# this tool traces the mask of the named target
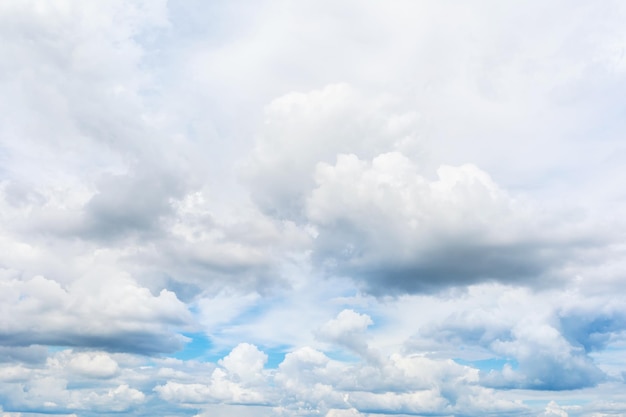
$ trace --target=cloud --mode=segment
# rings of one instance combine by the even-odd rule
[[[550,401],[545,410],[544,413],[540,414],[539,417],[568,417],[569,415],[568,413],[555,402],[554,401]]]
[[[153,171],[148,174],[109,176],[100,179],[97,193],[85,204],[83,225],[76,232],[85,236],[97,239],[104,239],[113,238],[134,232],[145,233],[149,236],[161,230],[161,224],[167,216],[173,214],[172,200],[182,195],[182,185],[177,178],[157,173]]]
[[[359,314],[352,310],[347,309],[342,311],[338,314],[336,319],[333,319],[325,323],[317,332],[321,339],[326,340],[339,346],[345,347],[364,357],[375,358],[375,353],[370,351],[363,334],[366,330],[373,322],[367,314]]]
[[[359,417],[363,415],[364,414],[359,413],[356,409],[352,408],[353,409],[332,409],[327,412],[326,417]]]
[[[141,392],[124,384],[105,389],[68,389],[67,385],[68,381],[59,377],[35,375],[20,388],[14,386],[0,394],[4,404],[12,409],[17,409],[30,412],[47,414],[51,413],[60,414],[74,410],[121,412],[126,412],[145,402],[145,395]]]
[[[0,2],[0,56],[0,115],[0,414],[27,417],[47,415],[230,416],[513,415],[590,417],[622,414],[625,346],[623,133],[625,8],[618,1],[598,5],[580,1],[504,3],[494,0],[475,3],[394,1],[184,1],[112,0],[106,2],[7,0]]]
[[[592,351],[576,340],[577,327],[561,326],[562,322],[571,323],[566,312],[574,305],[574,312],[586,304],[594,304],[594,300],[585,299],[574,293],[563,293],[557,290],[548,291],[538,294],[526,290],[491,287],[483,288],[472,288],[473,296],[465,300],[451,301],[456,306],[442,319],[431,319],[427,325],[421,327],[415,338],[413,349],[427,348],[441,350],[451,349],[450,355],[471,356],[472,348],[484,360],[494,360],[493,364],[481,370],[481,383],[487,386],[502,388],[519,388],[539,390],[566,390],[597,386],[609,379],[609,375],[595,363]],[[597,335],[607,340],[621,331],[617,329],[603,328],[606,333]],[[594,314],[589,314],[585,321],[580,322],[584,327],[587,321],[595,322]],[[528,311],[527,305],[535,305],[534,311]],[[431,342],[426,344],[421,346],[418,340]],[[470,359],[470,363],[481,364],[475,359]],[[610,310],[616,307],[606,307]]]
[[[583,303],[564,305],[558,313],[559,327],[563,335],[572,345],[582,347],[586,353],[604,349],[612,340],[626,330],[626,312],[617,300],[609,299],[600,300],[596,297],[588,297]]]
[[[497,342],[493,344],[493,349],[503,355],[515,357],[519,363],[519,371],[513,370],[510,365],[505,364],[502,372],[491,372],[483,378],[486,385],[495,387],[526,388],[541,390],[566,390],[594,386],[606,379],[606,375],[593,362],[584,352],[573,347],[565,341],[556,329],[544,325],[538,327],[519,329],[514,330],[515,340],[508,342]]]
[[[306,410],[313,410],[330,415],[358,415],[369,412],[388,414],[406,413],[411,414],[419,413],[492,412],[519,412],[525,409],[520,404],[495,397],[492,392],[476,385],[478,372],[450,361],[438,361],[415,355],[406,356],[398,354],[375,363],[347,363],[330,359],[323,353],[309,347],[303,347],[290,352],[276,370],[271,372],[261,368],[265,355],[251,344],[241,344],[218,363],[222,366],[215,369],[204,383],[188,383],[171,380],[156,386],[154,390],[162,399],[169,402],[204,407],[216,402],[225,402],[231,404],[264,404],[288,414],[297,414]],[[241,370],[248,368],[254,371],[246,374]]]
[[[564,279],[562,270],[571,257],[590,247],[606,247],[616,238],[606,229],[597,229],[584,219],[574,219],[565,209],[551,212],[523,194],[515,195],[497,184],[486,171],[473,164],[451,165],[439,164],[423,152],[418,137],[424,128],[417,113],[401,110],[404,103],[369,97],[350,86],[341,84],[305,93],[290,93],[274,101],[266,110],[266,124],[244,171],[254,199],[264,212],[280,219],[290,219],[315,231],[314,260],[330,274],[353,277],[367,291],[377,294],[412,292],[428,292],[485,281],[496,281],[537,286],[555,285]]]
[[[337,154],[351,152],[366,157],[370,157],[390,148],[401,148],[403,143],[409,143],[414,133],[419,116],[413,112],[402,112],[393,108],[393,103],[385,102],[384,98],[368,98],[347,84],[332,84],[307,93],[293,92],[272,101],[266,110],[266,119],[263,132],[243,172],[251,188],[252,196],[262,209],[279,217],[301,219],[305,209],[307,193],[315,186],[312,174],[318,162],[332,162]]]
[[[197,403],[202,404],[217,401],[233,404],[263,404],[268,401],[262,391],[265,391],[263,368],[267,360],[267,355],[261,352],[254,346],[243,342],[237,346],[225,357],[219,361],[221,367],[214,369],[207,384],[186,384],[170,381],[153,389],[165,400],[180,403]]]
[[[47,351],[45,347],[41,346],[17,347],[0,346],[0,362],[13,362],[36,363],[40,363],[44,362],[47,356]]]
[[[580,238],[574,236],[566,240],[547,236],[530,209],[498,187],[486,173],[472,165],[439,167],[437,180],[430,180],[419,173],[416,164],[400,153],[394,152],[379,155],[369,162],[354,155],[339,155],[334,165],[319,163],[316,170],[317,187],[312,192],[307,202],[308,217],[317,227],[319,234],[315,240],[317,260],[335,274],[346,274],[364,283],[367,290],[376,293],[428,292],[450,286],[465,285],[487,280],[515,283],[536,282],[561,263],[564,252]]]
[[[266,362],[269,356],[258,350],[256,346],[246,343],[242,343],[236,347],[225,357],[218,362],[221,365],[229,372],[242,381],[252,381],[259,378]]]
[[[119,370],[117,362],[107,354],[103,353],[90,354],[88,353],[81,353],[70,360],[69,366],[73,371],[86,376],[98,378],[109,378],[115,375]]]
[[[55,281],[39,276],[26,281],[10,280],[1,281],[2,291],[2,329],[0,333],[0,344],[11,346],[50,345],[96,347],[112,351],[127,351],[151,354],[180,349],[185,339],[172,330],[177,326],[183,326],[190,321],[189,312],[173,293],[163,290],[156,298],[145,288],[139,287],[132,279],[109,277],[109,281],[97,284],[90,280],[76,282],[66,290]],[[21,317],[19,321],[9,320],[17,316]]]
[[[423,356],[395,354],[376,363],[347,364],[331,360],[321,352],[308,348],[302,348],[288,354],[279,367],[276,380],[292,405],[301,409],[347,409],[353,408],[362,413],[390,414],[467,413],[496,411],[503,412],[524,410],[523,406],[493,396],[490,391],[476,385],[478,374],[475,370],[457,364],[452,361],[434,360]]]

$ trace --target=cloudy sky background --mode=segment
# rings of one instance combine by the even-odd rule
[[[192,0],[160,1],[2,0],[0,9],[0,416],[134,416],[260,417],[477,416],[593,417],[626,415],[626,221],[622,218],[626,208],[626,4],[619,1],[364,1]]]

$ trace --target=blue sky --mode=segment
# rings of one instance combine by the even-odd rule
[[[605,417],[626,415],[625,193],[626,133],[626,6],[620,1],[438,1],[112,0],[108,2],[4,0],[0,3],[0,266],[0,417],[75,416],[303,417],[460,416]]]

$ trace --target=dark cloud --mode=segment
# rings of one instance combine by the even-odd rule
[[[83,229],[79,232],[84,236],[98,240],[107,240],[134,234],[149,236],[159,235],[161,224],[165,218],[173,214],[172,200],[182,197],[183,188],[181,179],[158,172],[143,172],[136,174],[103,177],[98,184],[98,191],[85,206],[85,217]]]
[[[449,246],[414,253],[413,260],[407,259],[397,260],[391,259],[387,262],[359,265],[359,259],[349,259],[346,263],[338,262],[336,270],[330,269],[330,272],[350,276],[368,292],[374,295],[397,295],[405,293],[428,293],[437,292],[450,287],[461,287],[482,282],[496,281],[506,284],[517,284],[537,286],[557,285],[558,281],[552,278],[550,282],[544,281],[548,272],[559,264],[559,258],[545,254],[541,247],[526,245],[505,246],[487,245],[463,246],[452,242]],[[333,264],[332,254],[327,253],[328,257],[320,256],[320,263]]]
[[[174,333],[138,331],[121,331],[108,333],[104,331],[90,334],[86,332],[62,330],[44,331],[31,330],[26,332],[0,333],[0,345],[7,347],[27,347],[34,345],[91,348],[104,350],[110,352],[124,352],[151,355],[163,353],[172,353],[182,348],[186,342],[185,338]]]
[[[34,364],[39,364],[44,363],[48,355],[48,349],[44,346],[29,346],[25,347],[17,346],[19,347],[11,346],[0,346],[0,362],[10,363],[11,362],[20,362]]]

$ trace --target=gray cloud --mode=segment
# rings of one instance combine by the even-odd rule
[[[78,232],[86,237],[105,240],[135,233],[140,235],[155,237],[162,233],[162,222],[165,222],[167,217],[173,214],[172,200],[182,197],[182,186],[179,179],[156,172],[145,172],[138,175],[108,176],[100,180],[97,192],[87,203],[84,208],[85,216],[84,224]]]
[[[94,348],[101,349],[112,352],[127,352],[150,355],[165,353],[171,353],[181,349],[184,345],[185,339],[179,335],[168,333],[142,332],[137,330],[129,331],[101,332],[94,335],[86,334],[80,330],[76,331],[52,329],[45,331],[38,331],[30,329],[26,332],[14,332],[0,334],[0,344],[7,346],[20,346],[43,345]]]
[[[0,346],[0,362],[10,363],[12,362],[35,363],[44,363],[47,357],[47,351],[46,347],[42,346],[17,347],[5,346]]]
[[[411,293],[432,293],[454,286],[462,287],[481,282],[497,281],[512,284],[530,285],[540,287],[546,285],[558,285],[559,281],[546,277],[551,268],[563,260],[556,257],[544,257],[542,248],[528,245],[507,247],[491,245],[463,246],[459,247],[459,243],[454,242],[439,248],[415,253],[415,259],[399,264],[391,260],[387,263],[376,263],[372,265],[362,266],[341,265],[336,269],[331,268],[329,272],[353,277],[357,282],[363,282],[363,288],[374,295],[381,295]],[[320,263],[328,262],[321,252]],[[549,279],[549,284],[543,281]]]
[[[435,181],[420,175],[415,163],[399,153],[387,153],[365,162],[352,155],[340,155],[335,165],[318,164],[316,178],[318,186],[311,192],[307,207],[309,218],[319,228],[315,243],[317,261],[332,273],[347,275],[364,284],[365,289],[375,294],[430,292],[453,286],[464,286],[479,282],[489,281],[538,286],[558,284],[558,269],[566,263],[575,250],[589,245],[596,239],[590,231],[570,232],[552,219],[542,219],[535,208],[514,198],[503,190],[484,172],[473,166],[441,167]]]

